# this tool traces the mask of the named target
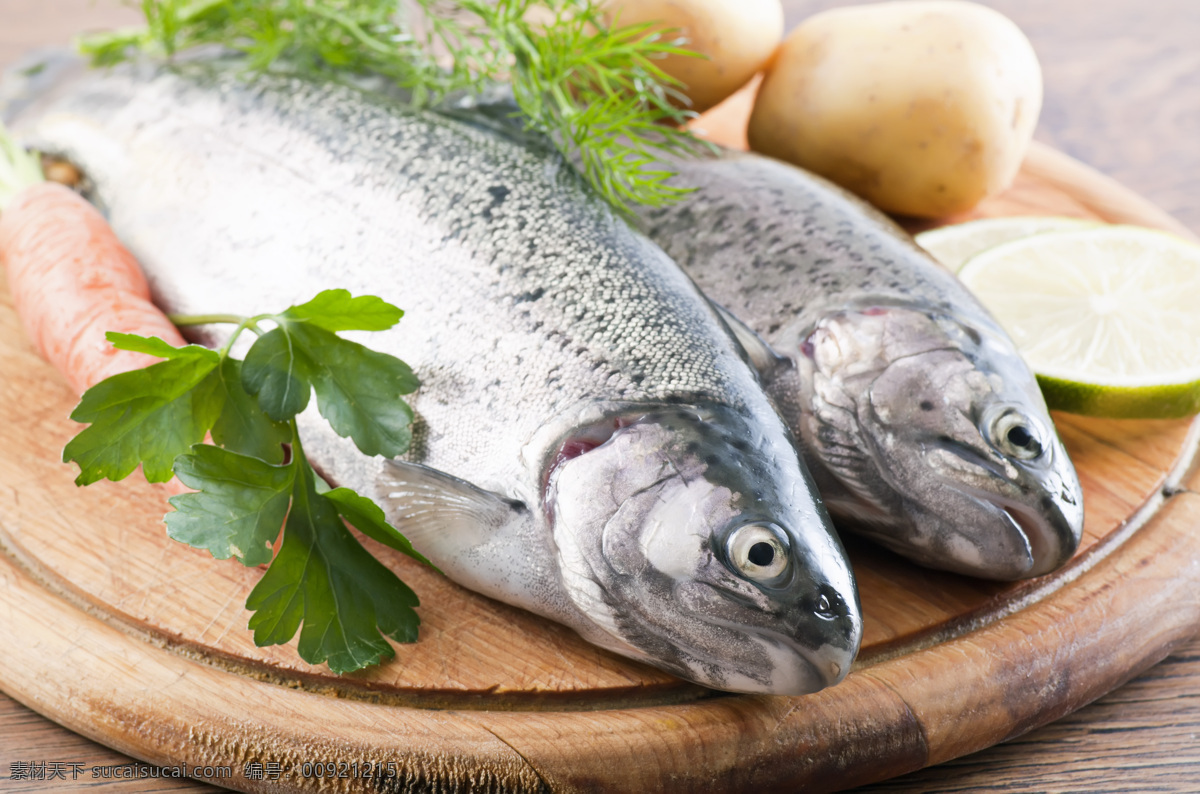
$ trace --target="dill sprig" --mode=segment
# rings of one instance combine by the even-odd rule
[[[168,57],[200,45],[219,45],[245,53],[249,71],[284,70],[318,76],[338,72],[380,76],[409,91],[415,105],[431,105],[458,91],[477,91],[490,83],[509,82],[526,128],[547,134],[604,198],[624,212],[634,203],[662,206],[688,190],[667,183],[673,172],[661,164],[662,156],[686,152],[696,141],[679,126],[692,116],[678,84],[657,66],[669,54],[694,55],[679,41],[646,25],[608,27],[594,0],[141,0],[146,27],[87,37],[80,46],[99,65],[116,63],[137,49]]]

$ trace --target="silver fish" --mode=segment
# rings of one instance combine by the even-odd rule
[[[979,302],[882,213],[830,183],[790,165],[756,155],[728,153],[724,156],[676,163],[679,183],[698,189],[673,207],[640,210],[638,226],[664,248],[721,307],[760,371],[764,385],[801,444],[804,457],[835,520],[852,526],[885,546],[923,565],[993,579],[1007,580],[1044,574],[1063,564],[1078,547],[1083,521],[1081,488],[1074,469],[1052,423],[1035,379],[1008,337]]]
[[[144,265],[159,303],[170,311],[255,313],[335,287],[380,295],[408,312],[398,328],[361,341],[407,360],[423,382],[410,401],[417,415],[413,450],[405,462],[368,458],[309,416],[301,417],[306,449],[327,478],[383,499],[390,519],[451,578],[471,589],[564,623],[597,645],[713,688],[798,695],[839,681],[847,672],[861,638],[862,618],[848,563],[788,435],[712,308],[665,254],[613,215],[560,158],[351,87],[268,77],[248,87],[219,66],[194,64],[181,71],[140,67],[98,72],[66,67],[15,105],[15,128],[27,144],[81,165],[114,228]]]

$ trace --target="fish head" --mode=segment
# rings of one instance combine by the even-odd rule
[[[861,640],[862,617],[852,576],[840,545],[791,446],[766,439],[734,410],[723,406],[664,406],[625,414],[597,428],[590,437],[566,440],[548,481],[545,504],[553,513],[553,529],[564,587],[577,608],[588,615],[594,629],[585,638],[707,686],[730,691],[802,695],[835,683],[846,675]]]
[[[852,511],[866,533],[889,548],[926,565],[990,579],[1009,580],[1042,575],[1062,565],[1076,550],[1083,530],[1082,494],[1076,472],[1053,426],[1033,375],[999,329],[897,307],[882,307],[842,313],[824,320],[806,341],[816,383],[811,437],[819,455],[854,495]]]

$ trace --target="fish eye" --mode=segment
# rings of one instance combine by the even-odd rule
[[[1031,460],[1040,457],[1045,450],[1037,424],[1017,411],[1011,410],[1003,413],[993,422],[990,430],[991,442],[1002,453],[1021,460]]]
[[[781,578],[790,568],[788,542],[786,536],[781,529],[772,524],[755,523],[741,526],[731,534],[727,542],[728,558],[736,571],[752,581],[764,584],[772,584]]]

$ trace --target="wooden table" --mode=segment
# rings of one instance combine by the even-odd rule
[[[1032,39],[1045,71],[1046,101],[1036,137],[1113,176],[1200,232],[1200,48],[1200,5],[1193,0],[1055,0],[985,0],[1017,22]],[[1200,718],[1200,643],[1198,639],[1127,685],[1073,715],[1004,745],[885,783],[857,790],[861,792],[1038,791],[1194,791],[1200,788],[1200,751],[1195,740]],[[131,760],[71,733],[0,694],[0,791],[61,791],[95,785],[87,773],[72,783],[71,768],[127,764]],[[76,30],[135,22],[138,16],[113,0],[0,0],[0,68],[32,46],[65,43]],[[67,780],[24,782],[6,780],[11,764],[23,762],[64,762]],[[212,791],[211,786],[189,781],[142,780],[107,784],[111,791]],[[847,4],[836,0],[785,0],[789,27],[821,8]]]

